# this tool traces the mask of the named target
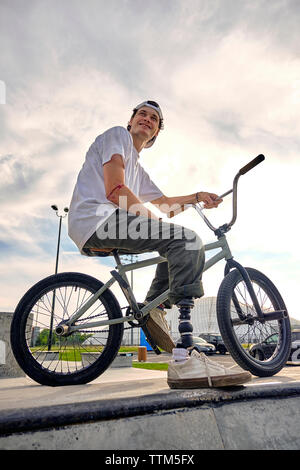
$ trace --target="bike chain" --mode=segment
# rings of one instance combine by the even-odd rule
[[[83,329],[85,330],[77,330],[78,332],[87,333],[102,333],[109,332],[109,329],[105,330],[101,329],[102,330],[89,330]],[[142,326],[138,324],[134,324],[133,322],[129,322],[130,325],[132,325],[128,327],[124,327],[124,330],[132,329],[138,327]],[[88,318],[89,320],[92,319],[100,317],[103,314],[97,314],[99,315],[89,316]],[[127,311],[126,315],[130,314],[128,309],[131,307],[122,307],[121,310],[127,309]],[[88,319],[86,318],[82,319],[78,319],[77,322],[84,321],[85,321]]]
[[[137,327],[141,327],[143,330],[148,341],[152,348],[156,353],[157,354],[161,354],[160,350],[154,342],[150,334],[146,325],[148,320],[149,314],[143,318],[139,321],[138,319],[136,324],[132,321],[128,321],[128,322],[130,326],[129,327],[125,327],[124,330],[132,329]],[[77,330],[77,331],[85,333],[104,333],[109,332],[109,328],[108,330],[102,330],[104,329],[100,330]],[[126,308],[126,312],[125,316],[129,316],[133,313],[130,308],[128,305],[128,307],[124,307],[120,309],[122,310]],[[89,319],[95,318],[101,316],[101,314],[100,314],[89,317]],[[144,304],[138,304],[139,308],[140,307],[144,306]],[[86,321],[86,319],[82,319],[77,321]]]
[[[108,330],[76,330],[77,332],[86,333],[99,333],[97,332],[101,333],[105,333],[110,331]],[[134,328],[132,327],[127,327],[125,328],[123,329],[125,330]]]

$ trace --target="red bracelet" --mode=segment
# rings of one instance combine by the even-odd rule
[[[107,198],[108,200],[109,198],[115,190],[120,189],[125,185],[123,184],[119,184],[121,185],[118,185],[114,188],[113,189],[108,195]]]

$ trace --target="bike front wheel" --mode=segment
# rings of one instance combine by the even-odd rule
[[[285,311],[287,315],[283,318],[262,322],[257,318],[257,314],[245,282],[240,272],[236,269],[228,273],[220,285],[217,300],[217,316],[220,332],[227,348],[235,361],[243,368],[250,371],[254,375],[261,377],[271,376],[279,372],[286,363],[290,353],[291,343],[291,329],[286,307],[280,293],[272,282],[263,273],[251,268],[246,268],[248,274],[262,312],[266,315],[275,311]]]
[[[103,286],[102,282],[88,275],[77,273],[61,273],[46,278],[34,285],[21,299],[15,311],[11,326],[11,344],[14,355],[19,365],[28,376],[40,384],[52,386],[73,385],[88,383],[96,378],[107,369],[118,353],[123,335],[123,322],[99,327],[95,326],[95,322],[122,318],[122,313],[119,304],[110,290],[105,290],[92,306],[75,322],[76,326],[84,325],[67,336],[56,335],[58,325],[67,320],[76,312]]]

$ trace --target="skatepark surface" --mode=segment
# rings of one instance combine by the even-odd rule
[[[35,450],[39,449],[58,450],[102,449],[111,450],[147,450],[151,449],[178,450],[186,449],[204,450],[298,450],[300,446],[300,365],[287,365],[275,376],[268,378],[253,377],[252,381],[243,386],[217,389],[171,390],[166,383],[167,371],[141,369],[132,367],[110,368],[90,384],[62,387],[49,387],[40,385],[26,377],[0,379],[0,449],[15,450]],[[169,360],[168,354],[158,358],[149,355],[148,362]],[[233,364],[229,355],[221,359],[226,365]],[[221,361],[220,355],[214,359]]]

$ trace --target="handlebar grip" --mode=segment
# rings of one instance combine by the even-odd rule
[[[249,171],[264,160],[265,160],[265,156],[261,154],[259,155],[247,164],[242,168],[239,170],[239,174],[242,175],[243,175]]]

